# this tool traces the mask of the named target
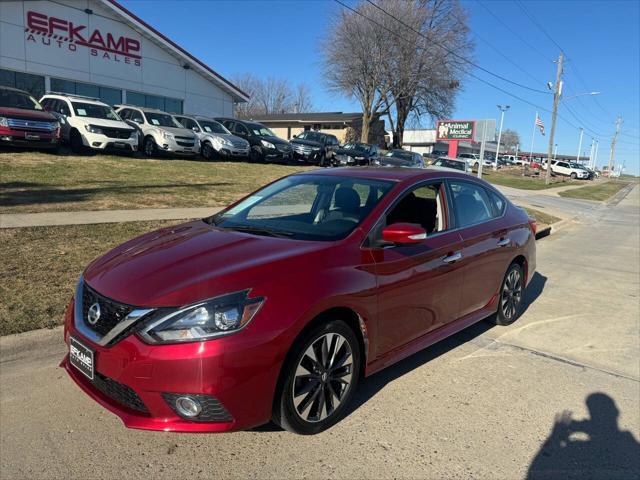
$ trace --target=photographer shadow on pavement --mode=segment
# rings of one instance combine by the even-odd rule
[[[531,463],[527,476],[527,480],[550,479],[581,479],[590,478],[615,479],[640,478],[640,444],[629,431],[619,431],[618,424],[619,411],[613,399],[604,393],[597,392],[589,395],[586,399],[590,419],[578,420],[572,419],[571,412],[565,411],[557,415],[551,433]]]

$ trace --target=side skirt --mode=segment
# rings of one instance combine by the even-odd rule
[[[455,334],[476,323],[490,316],[496,312],[497,304],[496,300],[498,296],[494,296],[490,302],[485,307],[462,318],[441,327],[418,338],[409,343],[390,352],[381,357],[374,360],[366,366],[365,372],[365,376],[371,375],[410,356],[415,353],[428,347],[450,336]]]

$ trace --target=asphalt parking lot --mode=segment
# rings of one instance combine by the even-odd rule
[[[639,346],[640,310],[638,295],[640,287],[640,190],[637,186],[617,206],[554,198],[554,207],[580,212],[578,219],[538,244],[538,272],[527,292],[527,308],[520,320],[509,327],[491,327],[483,322],[366,380],[360,387],[352,412],[339,424],[315,437],[302,437],[283,432],[268,424],[253,431],[218,435],[196,435],[125,430],[119,419],[96,404],[79,390],[57,366],[65,352],[60,330],[2,339],[0,362],[0,473],[3,478],[114,478],[126,475],[153,478],[517,478],[638,478],[640,474],[640,350]]]

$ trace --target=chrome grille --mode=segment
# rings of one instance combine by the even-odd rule
[[[7,121],[10,128],[22,129],[31,130],[52,131],[56,130],[57,126],[57,122],[49,122],[33,120],[26,120],[22,119],[8,118]]]

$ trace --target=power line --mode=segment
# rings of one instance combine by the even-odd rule
[[[412,31],[433,44],[440,47],[448,53],[473,66],[501,80],[527,90],[548,95],[549,92],[524,85],[497,74],[456,53],[456,52],[429,38],[420,32],[380,7],[371,0],[366,0],[374,7]],[[339,4],[353,12],[365,18],[388,31],[395,34],[395,33],[380,24],[374,20],[368,17],[339,0],[334,0]]]
[[[537,53],[547,61],[550,62],[554,62],[547,55],[541,52],[538,48],[534,46],[522,37],[505,22],[496,15],[481,1],[477,0],[476,3],[483,7],[493,18],[501,24],[523,43],[527,46],[533,51]]]
[[[529,19],[539,28],[552,43],[557,46],[560,51],[564,51],[564,49],[559,45],[536,19],[528,11],[524,6],[520,0],[516,0],[516,3]]]

